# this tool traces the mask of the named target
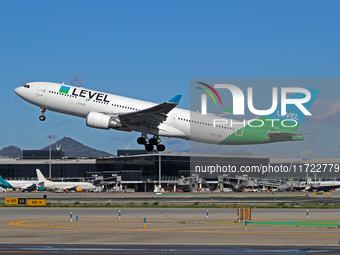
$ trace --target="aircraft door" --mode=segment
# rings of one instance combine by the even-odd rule
[[[79,97],[79,99],[78,104],[83,105],[85,105],[86,99],[83,97]]]
[[[40,86],[37,91],[36,95],[43,96],[43,94],[45,91],[46,85],[40,85]]]
[[[236,137],[237,136],[243,136],[244,127],[243,127],[239,129],[235,132]]]
[[[177,118],[177,114],[173,113],[171,117],[171,123],[175,123]]]

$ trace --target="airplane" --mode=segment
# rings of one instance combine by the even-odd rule
[[[97,188],[92,183],[88,182],[56,182],[48,180],[45,178],[39,169],[35,169],[38,177],[39,182],[37,183],[46,189],[51,190],[64,190],[62,191],[70,190],[74,190],[79,192],[82,191],[89,191],[94,190]]]
[[[340,181],[311,181],[307,182],[303,181],[305,182],[300,182],[300,188],[304,188],[306,192],[307,191],[311,191],[315,190],[319,191],[329,191],[335,189],[340,188]]]
[[[44,188],[38,185],[38,181],[28,181],[14,180],[6,181],[0,174],[0,186],[4,188],[7,188],[15,190],[15,189],[19,189],[23,191],[29,191],[29,192],[37,190],[39,191],[43,191],[44,189]]]
[[[15,89],[15,93],[24,100],[40,108],[42,113],[38,118],[44,122],[46,110],[85,118],[87,127],[107,130],[111,129],[130,132],[134,131],[142,134],[137,140],[137,144],[144,145],[147,151],[153,151],[155,146],[158,151],[164,151],[165,147],[161,142],[161,137],[177,138],[210,144],[229,145],[257,144],[290,141],[297,141],[305,139],[303,135],[295,134],[303,119],[304,116],[295,105],[287,105],[287,116],[280,115],[278,111],[267,116],[259,116],[256,120],[264,124],[259,127],[254,127],[249,124],[245,125],[232,124],[233,120],[214,114],[203,115],[199,112],[192,111],[176,107],[181,99],[181,95],[177,95],[168,101],[160,104],[125,97],[68,85],[64,83],[44,82],[29,82]],[[311,93],[311,100],[304,105],[309,109],[318,95],[319,90],[307,88]],[[282,121],[289,119],[289,116],[294,116],[295,125],[283,125]],[[220,124],[215,124],[216,119],[226,123]],[[224,114],[230,114],[229,108]],[[154,135],[149,139],[147,135]]]

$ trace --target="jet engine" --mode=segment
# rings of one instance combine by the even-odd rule
[[[76,189],[77,192],[80,192],[84,190],[82,188],[77,186]]]
[[[101,113],[92,111],[88,113],[86,120],[86,125],[93,128],[102,129],[118,128],[122,127],[122,124],[117,120],[113,118],[114,117]]]

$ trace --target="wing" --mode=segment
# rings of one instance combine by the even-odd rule
[[[87,188],[82,186],[83,185],[72,185],[74,186],[63,187],[63,190],[67,190],[69,191],[73,190],[78,192],[79,190],[79,192],[85,190],[87,190]]]
[[[76,186],[72,185],[74,186],[63,187],[64,190],[76,190],[77,186]]]
[[[57,185],[56,183],[55,187],[56,189],[65,190],[71,190],[76,189],[77,186],[73,185],[75,184],[67,185]]]
[[[38,185],[31,183],[33,184],[29,184],[22,186],[21,185],[21,189],[31,191],[36,190],[37,186]]]
[[[125,125],[132,125],[137,126],[143,123],[149,126],[156,127],[165,120],[166,120],[167,116],[167,115],[172,109],[176,107],[180,100],[182,96],[181,95],[177,95],[169,101],[140,111],[125,113],[118,114],[118,116],[121,122]]]

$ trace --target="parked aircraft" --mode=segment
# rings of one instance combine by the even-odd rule
[[[198,112],[176,108],[182,96],[178,95],[166,102],[159,104],[134,99],[59,83],[45,82],[30,82],[15,89],[16,94],[28,102],[39,107],[42,114],[39,118],[42,122],[46,119],[45,112],[48,110],[84,118],[87,126],[99,129],[112,129],[124,131],[136,131],[142,135],[137,139],[137,143],[145,146],[146,151],[152,151],[155,145],[158,151],[164,151],[165,147],[161,142],[160,137],[169,137],[195,141],[204,143],[224,145],[274,143],[275,142],[304,140],[304,136],[296,133],[305,115],[293,104],[287,106],[287,113],[283,116],[278,109],[270,115],[258,117],[255,122],[244,122],[248,124],[233,124],[233,120],[214,114],[202,114]],[[309,110],[320,90],[309,89],[312,98],[303,106]],[[154,136],[149,139],[147,135]]]
[[[60,190],[67,191],[65,190],[71,191],[69,190],[82,191],[86,191],[95,190],[96,188],[92,183],[86,182],[58,182],[47,180],[43,175],[39,169],[36,169],[37,174],[39,182],[37,183],[46,189],[51,190]]]
[[[335,189],[340,188],[340,181],[311,181],[307,182],[300,182],[300,188],[304,188],[307,191],[312,191],[316,190],[325,191],[329,191]]]
[[[14,180],[6,181],[0,174],[0,186],[7,189],[11,189],[16,190],[14,189],[19,189],[23,191],[28,191],[30,192],[36,190],[40,191],[44,190],[44,188],[38,185],[38,181],[28,181]]]

